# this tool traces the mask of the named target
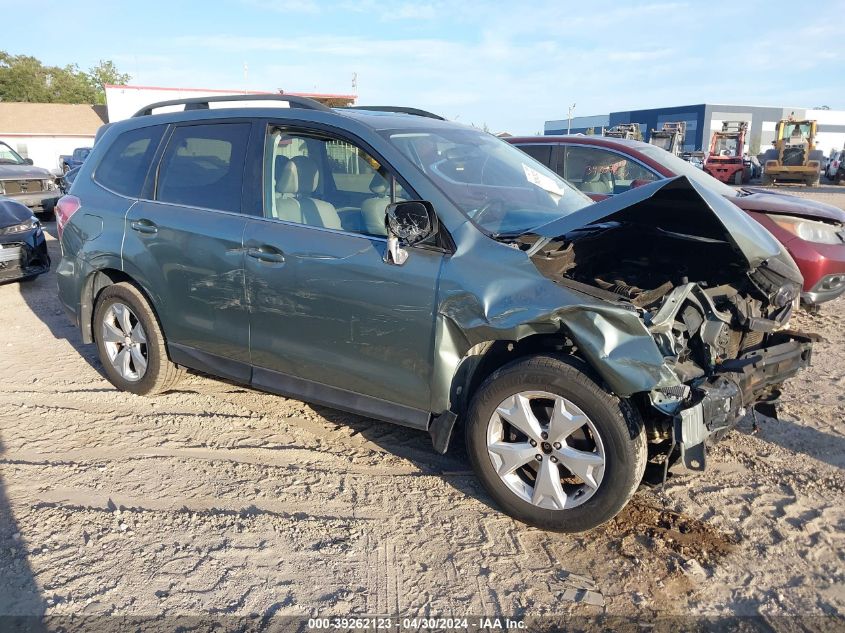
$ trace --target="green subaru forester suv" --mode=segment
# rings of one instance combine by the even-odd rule
[[[772,236],[724,199],[683,178],[659,181],[595,204],[534,159],[487,133],[418,110],[387,107],[332,109],[304,98],[239,96],[165,102],[147,107],[130,119],[106,126],[56,214],[63,256],[57,272],[60,298],[87,343],[96,343],[105,374],[118,389],[149,395],[173,388],[186,368],[428,432],[437,451],[445,452],[456,427],[462,430],[473,467],[496,504],[521,521],[561,532],[587,530],[615,516],[638,487],[648,460],[663,465],[679,458],[688,469],[704,469],[707,446],[756,406],[772,413],[782,382],[809,364],[813,338],[787,329],[803,279],[792,261]]]

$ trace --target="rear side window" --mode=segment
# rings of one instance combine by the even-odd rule
[[[250,131],[250,123],[220,123],[177,127],[173,133],[163,156],[159,172],[156,199],[160,201],[212,209],[241,212],[241,195],[246,149]]]
[[[152,126],[128,131],[118,136],[104,155],[98,166],[94,177],[97,182],[111,190],[130,197],[139,197],[151,162],[163,133],[163,126]]]

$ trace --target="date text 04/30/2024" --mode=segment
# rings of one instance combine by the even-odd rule
[[[394,619],[387,617],[331,617],[329,618],[312,618],[308,620],[308,628],[314,630],[333,630],[337,629],[350,630],[388,630],[392,629],[405,630],[465,630],[482,631],[505,630],[524,630],[526,627],[524,621],[507,618],[492,617],[466,618],[410,618]]]

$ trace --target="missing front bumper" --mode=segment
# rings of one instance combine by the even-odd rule
[[[772,334],[766,347],[748,353],[739,358],[721,363],[716,374],[692,388],[692,403],[678,411],[673,420],[673,444],[680,448],[682,463],[690,470],[704,470],[706,466],[706,442],[718,440],[748,412],[749,408],[764,404],[770,410],[779,393],[779,386],[802,369],[810,365],[813,343],[819,337],[790,331],[784,331]]]

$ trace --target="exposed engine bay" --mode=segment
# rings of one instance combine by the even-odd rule
[[[808,364],[813,338],[787,330],[790,317],[798,302],[801,279],[778,259],[766,260],[753,269],[736,245],[708,230],[693,234],[642,223],[607,218],[550,240],[533,240],[533,236],[520,238],[518,246],[527,252],[540,272],[557,283],[637,312],[664,358],[682,384],[656,389],[649,394],[651,434],[679,443],[686,466],[702,470],[704,466],[704,439],[727,429],[755,405],[776,401],[781,383]],[[775,413],[772,405],[766,412]]]
[[[765,334],[786,327],[800,289],[793,283],[761,272],[748,273],[747,265],[728,243],[619,222],[610,222],[574,231],[560,241],[553,241],[531,257],[545,275],[575,281],[609,293],[639,310],[665,357],[670,358],[684,382],[712,372],[718,364],[760,347]]]

